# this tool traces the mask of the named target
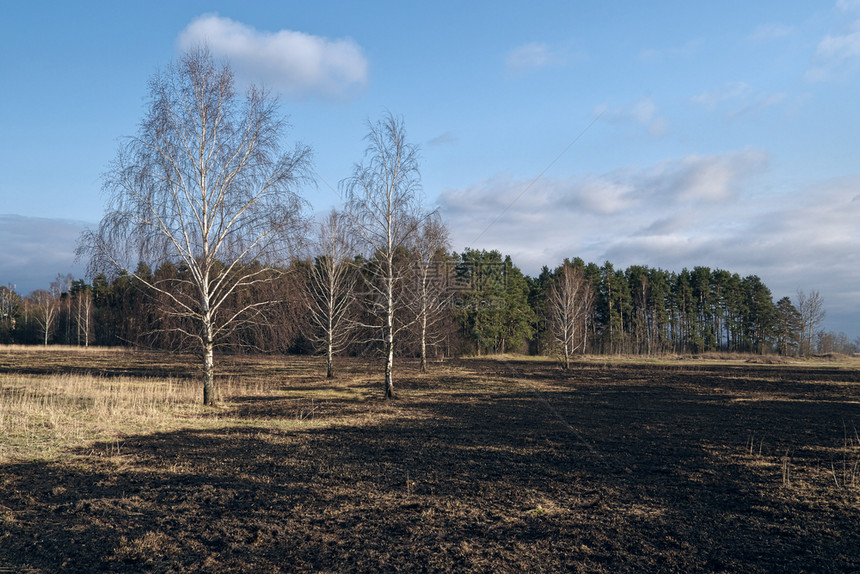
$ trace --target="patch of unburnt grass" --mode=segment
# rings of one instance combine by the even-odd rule
[[[195,376],[195,357],[122,349],[5,346],[0,354],[0,461],[48,460],[87,450],[86,445],[98,442],[120,445],[124,437],[149,432],[164,432],[181,428],[222,428],[228,426],[262,425],[280,429],[310,428],[325,423],[324,404],[335,399],[355,400],[367,394],[367,389],[320,385],[315,374],[318,361],[312,358],[288,360],[270,357],[229,357],[224,360],[216,382],[216,408],[202,406],[202,388]],[[108,448],[93,454],[114,457],[118,450]],[[268,411],[272,416],[259,416]]]

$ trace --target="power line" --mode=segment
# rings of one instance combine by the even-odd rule
[[[479,239],[525,194],[551,167],[561,159],[574,144],[578,142],[585,133],[598,121],[605,111],[603,110],[560,152],[520,193],[516,198],[508,204],[496,218],[491,221],[481,233],[473,240],[472,245],[476,245]]]

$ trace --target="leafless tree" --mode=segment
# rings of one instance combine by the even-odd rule
[[[440,342],[441,338],[436,336],[435,328],[444,316],[444,312],[451,297],[446,293],[448,268],[445,254],[450,245],[448,231],[438,214],[434,212],[425,217],[418,225],[412,241],[412,252],[414,257],[413,276],[408,283],[411,287],[409,297],[409,302],[416,319],[415,323],[420,345],[420,372],[427,372],[427,348]]]
[[[49,341],[50,336],[54,329],[60,307],[60,285],[56,282],[52,282],[49,290],[41,289],[35,291],[28,296],[32,302],[34,311],[34,319],[39,326],[43,336],[43,342],[46,347]]]
[[[797,294],[795,307],[800,315],[800,353],[807,356],[813,352],[813,343],[815,334],[818,332],[826,315],[823,299],[817,290],[812,290],[808,295],[802,290],[798,290]]]
[[[566,263],[561,268],[551,286],[548,301],[548,308],[550,316],[550,328],[554,339],[561,349],[565,369],[569,369],[571,355],[578,350],[585,351],[587,328],[587,320],[594,303],[594,291],[586,279],[582,270]]]
[[[163,311],[179,319],[171,328],[194,341],[202,353],[204,404],[213,405],[214,346],[232,330],[260,320],[261,312],[273,301],[249,299],[233,309],[227,303],[235,293],[278,278],[278,264],[288,256],[303,231],[303,201],[294,188],[308,177],[311,150],[301,145],[285,151],[281,142],[287,123],[279,114],[277,102],[261,89],[251,86],[242,99],[235,92],[233,72],[228,64],[217,64],[205,46],[188,51],[164,72],[156,74],[150,81],[148,110],[137,135],[124,141],[104,180],[110,204],[97,230],[85,232],[78,252],[91,255],[90,273],[125,271],[166,304]],[[177,278],[162,283],[134,272],[139,261],[153,269],[170,262],[184,271]]]
[[[844,332],[829,332],[821,330],[816,335],[816,344],[818,353],[822,354],[835,353],[839,353],[849,355],[856,353],[858,348],[856,344],[851,342],[848,337]]]
[[[91,322],[93,307],[93,296],[91,288],[85,285],[75,290],[74,297],[74,303],[76,310],[75,319],[77,334],[77,345],[88,347],[89,343],[89,337],[92,330],[91,326]]]
[[[309,271],[308,279],[311,338],[318,348],[322,349],[326,352],[327,378],[333,377],[333,356],[344,349],[351,341],[355,325],[349,314],[355,300],[356,273],[351,261],[351,257],[353,253],[348,225],[343,216],[333,209],[326,220],[319,224],[316,246],[317,255]]]
[[[0,320],[5,330],[10,331],[14,329],[15,325],[15,317],[20,306],[21,300],[17,293],[15,293],[15,286],[11,284],[7,286],[0,285]]]
[[[353,175],[342,183],[347,201],[347,214],[356,235],[364,245],[368,261],[369,275],[364,280],[372,297],[368,298],[368,310],[380,322],[375,326],[384,348],[384,397],[394,398],[393,367],[395,338],[400,331],[408,326],[408,321],[404,321],[403,282],[410,272],[407,258],[399,257],[416,230],[420,208],[419,203],[420,179],[417,148],[406,141],[406,134],[402,119],[387,114],[382,120],[369,125],[368,142],[364,162],[355,166]]]

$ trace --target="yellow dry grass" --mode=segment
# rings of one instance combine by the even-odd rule
[[[201,414],[202,407],[199,403],[199,388],[188,381],[157,379],[104,378],[90,375],[75,375],[71,374],[41,375],[2,374],[0,381],[0,461],[23,458],[50,458],[66,447],[83,445],[91,441],[113,439],[130,432],[167,430]]]
[[[86,448],[92,443],[118,441],[132,434],[170,431],[182,428],[209,428],[250,423],[235,414],[234,402],[241,397],[253,396],[262,397],[279,395],[279,388],[289,377],[273,377],[264,373],[241,375],[243,364],[233,365],[233,372],[220,376],[215,390],[219,408],[203,407],[201,382],[188,374],[195,368],[186,358],[122,349],[107,349],[51,346],[44,347],[0,346],[0,462],[55,459]],[[251,421],[266,426],[293,427],[317,426],[318,421],[290,420]],[[124,375],[130,366],[144,372],[159,373],[155,376]],[[175,371],[176,376],[164,375]]]
[[[42,375],[0,374],[0,463],[18,460],[45,460],[58,458],[97,442],[120,442],[126,436],[143,433],[164,432],[185,428],[213,428],[248,425],[284,428],[305,428],[319,426],[322,422],[299,415],[282,419],[248,419],[236,412],[234,400],[244,396],[278,396],[284,393],[256,380],[245,382],[232,377],[221,381],[216,390],[217,408],[202,406],[200,382],[188,379],[115,377],[71,374]]]

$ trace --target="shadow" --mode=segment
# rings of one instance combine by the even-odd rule
[[[248,425],[134,436],[84,449],[65,462],[2,464],[0,567],[23,571],[227,572],[232,571],[678,571],[689,572],[856,571],[860,566],[859,506],[819,487],[808,492],[782,488],[776,466],[755,463],[746,453],[750,433],[767,438],[765,453],[837,443],[842,437],[842,422],[860,419],[857,404],[841,400],[844,384],[815,384],[834,401],[809,402],[803,373],[771,390],[769,369],[752,368],[748,381],[763,380],[760,401],[737,401],[756,389],[732,369],[689,371],[641,367],[585,368],[563,373],[532,363],[467,362],[462,393],[453,374],[437,390],[406,374],[399,401],[330,399],[321,420],[346,412],[363,415],[351,423],[293,430],[252,424],[267,417],[291,418],[297,399],[245,398]],[[796,471],[816,466],[816,450],[795,458]],[[480,386],[491,377],[495,387]]]
[[[171,354],[162,352],[139,350],[129,350],[123,351],[109,350],[101,353],[97,350],[70,352],[65,348],[54,353],[49,350],[38,350],[33,352],[21,351],[12,352],[0,355],[0,372],[42,376],[59,374],[68,375],[96,376],[104,378],[136,377],[186,379],[199,378],[201,370],[200,361],[196,356]]]

